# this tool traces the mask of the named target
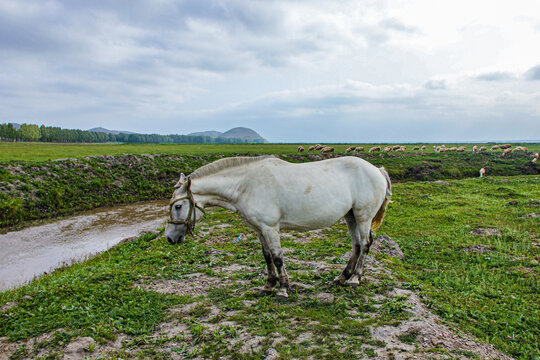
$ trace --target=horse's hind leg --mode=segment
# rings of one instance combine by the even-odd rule
[[[280,288],[276,295],[277,297],[286,298],[288,297],[287,290],[289,287],[289,279],[284,265],[281,247],[280,243],[280,239],[279,230],[272,228],[267,228],[262,231],[263,236],[265,239],[271,254],[273,262],[279,276]]]
[[[352,275],[358,259],[360,255],[361,247],[360,236],[358,230],[358,224],[351,209],[344,217],[346,221],[351,239],[352,247],[352,251],[351,256],[345,268],[340,275],[333,280],[333,283],[337,285],[344,285],[345,283]]]
[[[265,285],[262,291],[266,293],[270,293],[274,288],[277,283],[278,279],[273,261],[271,252],[267,243],[263,235],[259,234],[258,236],[262,246],[263,255],[267,264],[268,277]]]
[[[361,248],[361,252],[355,267],[353,276],[350,282],[352,286],[360,284],[358,283],[362,275],[365,258],[369,251],[370,247],[373,242],[371,227],[371,222],[365,222],[360,226]]]

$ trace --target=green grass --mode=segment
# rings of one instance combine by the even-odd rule
[[[523,217],[540,210],[540,179],[536,176],[505,179],[509,183],[503,183],[501,178],[490,178],[453,181],[447,186],[430,183],[414,183],[400,184],[393,197],[388,216],[381,230],[398,240],[406,256],[402,264],[395,267],[404,280],[421,288],[427,303],[446,319],[478,337],[515,356],[526,358],[525,354],[538,356],[540,322],[539,249],[540,223],[537,218]],[[481,236],[471,233],[478,228],[492,228],[500,230],[501,235]]]
[[[260,297],[250,289],[264,284],[264,278],[260,273],[265,266],[256,238],[234,213],[222,210],[210,212],[195,232],[224,222],[230,227],[217,229],[205,236],[199,235],[178,246],[169,246],[162,235],[147,234],[132,242],[120,245],[83,263],[60,269],[18,289],[0,293],[0,305],[15,300],[17,305],[0,314],[0,337],[7,336],[13,341],[53,332],[54,336],[41,346],[59,354],[62,347],[74,337],[85,335],[104,343],[126,333],[132,342],[117,352],[118,357],[131,358],[127,350],[136,351],[136,357],[168,358],[160,349],[167,347],[187,358],[261,358],[262,350],[240,355],[238,346],[231,348],[227,346],[244,332],[263,337],[265,350],[278,335],[286,339],[277,345],[281,358],[356,358],[375,354],[374,349],[384,346],[371,338],[368,326],[395,325],[408,317],[406,296],[373,301],[375,294],[387,294],[395,285],[419,290],[424,302],[450,324],[474,335],[516,358],[529,359],[539,355],[540,313],[538,266],[540,225],[537,219],[522,216],[538,211],[540,192],[538,176],[451,180],[449,185],[419,182],[395,184],[393,200],[379,234],[386,233],[398,242],[405,254],[403,261],[378,255],[381,262],[392,269],[402,283],[381,276],[378,282],[363,280],[359,289],[326,286],[340,270],[317,273],[299,271],[301,267],[285,260],[291,279],[314,287],[302,293],[293,293],[287,302],[279,302],[273,297]],[[351,248],[344,224],[337,224],[317,235],[310,243],[304,244],[285,239],[282,245],[292,250],[289,256],[300,260],[321,261],[343,265],[339,257]],[[137,282],[148,283],[154,280],[181,280],[193,272],[230,280],[227,286],[210,289],[207,297],[162,294],[132,286]],[[175,321],[186,325],[191,338],[153,334],[161,321]],[[321,303],[310,296],[321,290],[332,293],[336,300],[331,304]],[[470,232],[479,227],[500,229],[501,235],[483,236],[474,235]],[[198,303],[185,313],[167,313],[166,309],[182,306],[192,302]],[[216,269],[233,264],[244,265],[248,270],[221,272]],[[298,334],[312,333],[312,339],[302,344],[294,341]],[[401,340],[414,345],[417,333],[403,334]],[[212,306],[220,308],[221,314],[208,321]],[[205,254],[209,247],[224,251],[213,256]],[[20,354],[35,355],[32,349],[21,349]],[[240,241],[232,241],[239,233],[248,234]],[[221,322],[226,319],[239,325],[235,328]],[[351,310],[359,313],[359,320],[349,317]],[[299,233],[289,231],[288,236],[297,237]],[[245,300],[254,304],[245,307]]]
[[[133,154],[174,154],[178,155],[197,154],[223,154],[227,155],[238,154],[297,154],[297,147],[301,145],[307,149],[311,144],[77,144],[53,143],[25,142],[0,142],[0,162],[16,160],[31,161],[42,161],[66,158],[82,158],[87,156]],[[343,154],[350,144],[330,144],[335,148],[335,152]],[[540,152],[540,144],[520,144],[526,146],[529,151]],[[356,144],[365,147],[365,154],[374,144]],[[426,153],[433,153],[432,144],[426,144]],[[413,147],[420,144],[406,144],[409,153]],[[464,144],[469,152],[474,144]],[[460,144],[446,144],[447,147],[462,145]],[[494,144],[485,144],[489,148]]]

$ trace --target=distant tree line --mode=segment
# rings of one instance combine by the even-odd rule
[[[11,123],[0,124],[0,140],[5,141],[31,141],[54,142],[77,143],[100,143],[111,142],[134,143],[238,143],[263,142],[260,140],[252,140],[233,138],[218,137],[214,138],[207,136],[175,135],[177,134],[166,135],[152,134],[124,134],[126,133],[115,134],[74,129],[63,129],[59,127],[52,127],[43,125],[39,126],[34,124],[21,124],[18,129]]]

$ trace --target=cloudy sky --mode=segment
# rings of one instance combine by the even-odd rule
[[[540,2],[536,0],[451,0],[286,0],[280,1],[214,0],[92,1],[0,0],[0,122],[24,122],[85,129],[97,126],[146,133],[184,133],[207,130],[224,131],[237,126],[251,127],[272,142],[363,142],[460,141],[540,139]]]

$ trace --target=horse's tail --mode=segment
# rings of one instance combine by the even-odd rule
[[[391,202],[390,197],[392,195],[391,186],[391,182],[388,173],[382,166],[379,170],[385,178],[387,183],[385,197],[383,202],[381,206],[372,221],[371,227],[375,232],[382,224],[386,209],[387,205]]]

